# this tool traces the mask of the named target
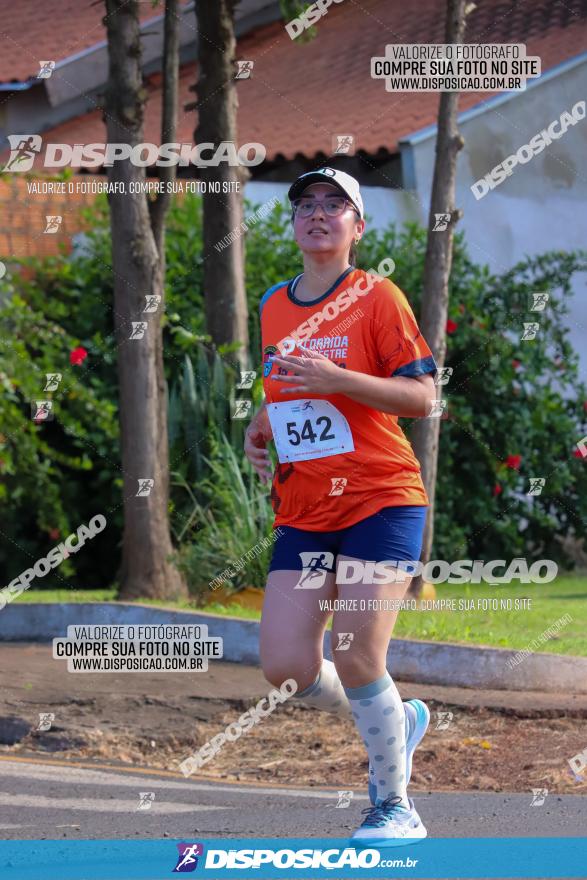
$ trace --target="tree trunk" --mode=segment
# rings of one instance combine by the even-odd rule
[[[165,0],[161,134],[161,144],[177,142],[177,118],[179,87],[179,27],[178,0]],[[160,424],[165,425],[165,429],[159,432],[157,454],[160,460],[166,463],[164,478],[163,494],[168,500],[169,490],[169,453],[167,423],[168,405],[167,384],[165,378],[163,352],[163,335],[160,329],[155,338],[156,351],[155,351],[158,386]],[[165,288],[164,284],[166,267],[165,254],[165,225],[166,217],[171,201],[171,194],[165,191],[157,193],[156,198],[148,202],[152,230],[159,258],[162,287],[160,293],[162,299],[157,313],[162,317],[165,311]],[[160,166],[158,173],[159,179],[164,185],[175,181],[177,165]]]
[[[114,322],[118,351],[118,364],[124,518],[120,597],[126,599],[139,597],[172,598],[188,596],[185,582],[168,558],[173,551],[168,522],[168,470],[166,389],[162,361],[163,266],[151,225],[146,195],[129,193],[129,183],[145,181],[145,170],[125,160],[115,162],[108,172],[109,181],[124,183],[125,193],[109,194],[114,282]],[[107,142],[135,145],[143,142],[143,111],[146,94],[142,82],[138,0],[106,0],[109,72],[106,106]],[[160,304],[155,311],[145,313],[148,296],[161,296]]]
[[[455,207],[455,186],[457,155],[464,144],[457,127],[458,92],[443,92],[440,97],[434,170],[426,249],[420,328],[432,351],[439,368],[444,365],[446,352],[446,326],[448,310],[448,288],[452,259],[454,226],[462,214]],[[425,418],[413,424],[410,439],[415,453],[420,463],[423,481],[430,501],[420,560],[425,563],[430,559],[434,530],[434,511],[440,426],[441,418]],[[447,17],[444,43],[463,43],[466,15],[466,0],[447,0]],[[435,214],[451,214],[447,230],[434,232]],[[424,580],[419,576],[413,578],[409,591],[411,595],[419,596]]]
[[[161,143],[176,143],[179,85],[179,25],[178,0],[165,0],[162,98]],[[162,267],[162,273],[165,278],[165,219],[171,200],[171,194],[167,192],[160,192],[153,201],[149,202],[153,232]],[[164,184],[171,183],[176,179],[176,165],[165,165],[158,169],[159,180]]]
[[[240,235],[234,242],[219,250],[214,247],[231,233],[240,232],[243,219],[243,197],[241,192],[223,192],[223,184],[240,183],[241,188],[250,175],[246,168],[222,162],[216,167],[209,166],[201,168],[201,180],[207,186],[203,196],[204,286],[207,329],[215,345],[240,343],[240,347],[233,357],[243,370],[249,366],[248,347],[248,315],[244,275],[244,236]],[[216,147],[223,142],[232,142],[238,147],[236,112],[238,104],[235,83],[235,60],[234,9],[238,0],[196,0],[195,6],[198,32],[198,63],[197,102],[198,122],[195,133],[195,143],[212,143]],[[209,192],[209,183],[220,181],[220,193]]]

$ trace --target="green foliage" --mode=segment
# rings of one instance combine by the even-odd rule
[[[242,451],[245,430],[254,409],[259,406],[262,399],[262,379],[256,378],[252,389],[236,389],[238,377],[232,366],[215,351],[211,355],[205,347],[199,344],[193,357],[184,354],[184,368],[181,378],[175,381],[169,395],[168,423],[171,472],[175,489],[171,495],[172,516],[170,525],[178,542],[184,539],[193,523],[193,499],[202,502],[205,498],[204,481],[211,471],[206,461],[212,457],[222,437],[227,437],[233,449]],[[246,418],[234,418],[239,401],[250,401],[253,406]]]
[[[206,334],[203,287],[203,242],[201,198],[189,195],[180,201],[174,200],[168,214],[166,244],[166,316],[167,322],[166,347],[168,378],[179,378],[183,370],[184,359],[183,354],[192,350],[199,342],[209,340]]]
[[[280,9],[284,22],[290,22],[295,18],[299,18],[308,8],[314,4],[310,2],[303,2],[303,0],[279,0]],[[296,39],[296,43],[300,44],[309,42],[317,36],[317,30],[315,26],[310,26],[303,31]]]
[[[0,545],[0,570],[7,583],[98,512],[107,513],[110,523],[121,523],[111,488],[120,484],[118,457],[118,424],[115,401],[105,392],[115,387],[114,353],[99,319],[104,311],[96,308],[94,323],[89,320],[90,308],[72,331],[64,329],[64,315],[83,297],[94,300],[99,295],[92,283],[92,273],[59,259],[28,262],[28,268],[38,273],[32,282],[16,276],[11,284],[4,279],[0,312],[0,380],[3,386],[0,446],[0,509],[4,535]],[[78,568],[91,586],[110,575],[110,569],[81,554],[66,559],[55,576],[68,579]],[[52,399],[54,421],[32,422],[31,402]],[[70,363],[70,352],[81,346],[87,350],[89,356],[77,366]],[[63,376],[56,391],[45,391],[47,373],[59,373]]]
[[[576,443],[587,434],[585,405],[587,390],[578,380],[578,359],[570,345],[563,318],[568,312],[572,275],[585,269],[587,255],[553,252],[521,262],[502,275],[493,275],[488,268],[471,262],[461,234],[456,238],[449,292],[449,318],[457,327],[447,335],[446,365],[454,371],[442,394],[448,401],[449,419],[441,424],[433,557],[445,559],[469,558],[508,559],[518,556],[553,559],[563,565],[571,565],[559,542],[571,531],[584,540],[587,508],[587,474],[584,459],[574,457]],[[392,229],[379,236],[366,235],[363,257],[375,267],[383,255],[392,255],[398,266],[392,279],[407,293],[415,312],[419,316],[426,240],[424,230],[409,224],[400,232]],[[531,292],[548,291],[550,298],[545,311],[530,312]],[[531,477],[547,478],[540,496],[527,496]],[[538,321],[540,326],[536,339],[521,341],[524,324]],[[522,456],[518,469],[513,458],[508,466],[508,456]]]
[[[209,475],[197,486],[204,500],[198,501],[186,482],[183,487],[190,493],[193,507],[191,519],[196,526],[196,533],[191,534],[192,540],[182,542],[177,557],[177,565],[185,574],[190,591],[199,602],[213,601],[213,588],[209,585],[225,571],[221,586],[233,590],[248,586],[264,586],[272,545],[270,540],[260,544],[263,538],[270,539],[273,516],[268,500],[266,488],[262,486],[248,461],[240,449],[236,449],[222,432],[218,436],[214,435],[211,441],[211,458],[205,460]]]

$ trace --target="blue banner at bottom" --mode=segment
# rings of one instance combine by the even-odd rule
[[[40,840],[0,841],[0,877],[4,880],[101,880],[168,880],[181,874],[210,879],[257,878],[303,878],[363,878],[369,880],[391,876],[401,878],[520,878],[585,878],[587,874],[587,837],[577,838],[505,838],[427,839],[405,845],[389,847],[352,847],[348,839],[307,838],[171,839],[143,841],[103,840],[70,841]]]

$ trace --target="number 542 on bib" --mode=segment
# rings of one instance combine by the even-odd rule
[[[280,463],[310,460],[354,451],[354,443],[348,420],[331,402],[320,399],[299,399],[284,402],[268,404],[267,411],[271,424],[276,450]]]

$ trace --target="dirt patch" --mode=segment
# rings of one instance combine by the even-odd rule
[[[531,788],[547,788],[551,793],[586,793],[587,782],[577,782],[570,772],[568,760],[586,747],[585,719],[574,717],[521,717],[516,712],[457,706],[428,702],[434,719],[414,759],[412,782],[413,790],[530,792]],[[56,715],[50,731],[32,730],[13,744],[0,746],[3,753],[59,753],[72,759],[95,759],[176,771],[180,762],[235,720],[252,704],[248,700],[170,700],[113,696],[109,701],[94,699],[76,703],[52,702],[51,711]],[[195,776],[202,778],[322,787],[359,788],[366,786],[367,757],[353,722],[304,707],[284,705],[233,743],[229,742]],[[437,721],[439,711],[453,713],[446,729],[436,729],[448,719]]]
[[[3,684],[0,693],[0,752],[6,754],[35,753],[89,761],[118,763],[177,771],[180,763],[269,692],[270,687],[258,668],[219,662],[200,675],[178,674],[69,674],[64,662],[52,660],[50,645],[29,643],[2,643],[0,649]],[[412,780],[413,790],[530,792],[533,787],[560,793],[586,793],[587,783],[576,781],[567,761],[587,748],[587,699],[584,695],[486,691],[396,682],[403,699],[418,697],[426,701],[433,715],[430,728],[414,758]],[[367,757],[353,721],[311,709],[294,700],[286,703],[234,742],[228,742],[196,775],[202,778],[349,789],[367,787]],[[53,715],[49,730],[39,729],[41,712]]]

